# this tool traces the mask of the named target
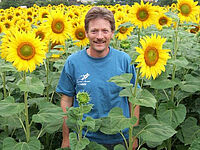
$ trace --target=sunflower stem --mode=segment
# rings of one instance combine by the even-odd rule
[[[30,139],[30,127],[28,115],[28,93],[26,90],[24,93],[24,97],[25,111],[25,118],[26,132],[26,139],[28,143]],[[26,81],[26,73],[24,70],[23,79],[25,83]]]
[[[134,142],[137,137],[133,137],[133,133],[132,135],[133,130],[133,126],[131,125],[129,128],[129,146],[128,150],[132,150],[132,147]],[[132,98],[135,99],[136,97],[137,87],[139,78],[140,68],[138,68],[136,77],[134,86],[134,90],[132,94]],[[131,119],[134,115],[135,107],[136,105],[132,103],[130,103],[131,107],[131,117],[130,115]],[[137,31],[138,35],[137,33],[138,37],[138,47],[140,47],[140,28],[138,28],[138,33]]]
[[[47,57],[46,60],[46,96],[48,102],[49,100],[49,57]],[[48,54],[50,52],[51,46],[51,42],[49,42],[48,49]]]
[[[175,36],[174,37],[174,53],[172,57],[174,61],[175,59],[176,61],[177,50],[178,52],[178,30],[179,22],[178,20],[177,25],[174,32]],[[171,89],[171,100],[173,103],[175,95],[175,90],[173,86]],[[172,82],[175,78],[176,64],[173,64],[172,78]]]
[[[133,131],[133,126],[131,125],[129,128],[129,150],[132,150],[132,146],[136,138],[135,136],[134,138],[132,133]],[[138,68],[136,77],[134,86],[134,90],[131,97],[134,99],[136,98],[137,87],[138,83],[139,77],[140,68]],[[134,113],[136,105],[134,103],[130,103],[131,105],[131,114],[130,118],[132,118],[134,115]]]
[[[139,27],[137,32],[138,36],[138,39],[137,37],[138,43],[138,47],[142,46],[140,44],[140,29]]]
[[[49,58],[47,58],[46,61],[46,96],[48,102],[49,100]]]
[[[1,74],[3,85],[4,100],[7,96],[6,87],[6,72],[4,72]]]

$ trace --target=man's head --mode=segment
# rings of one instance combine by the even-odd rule
[[[92,8],[88,11],[88,12],[85,17],[85,31],[88,32],[89,24],[90,21],[93,20],[97,18],[101,18],[106,20],[110,22],[111,30],[114,31],[115,29],[115,22],[114,17],[112,12],[105,8],[101,7],[94,7]]]

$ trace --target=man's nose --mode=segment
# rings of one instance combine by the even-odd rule
[[[99,31],[97,35],[98,40],[99,39],[103,39],[103,35],[102,31]]]

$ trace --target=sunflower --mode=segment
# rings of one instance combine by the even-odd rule
[[[32,29],[32,24],[30,22],[25,19],[27,18],[20,17],[21,19],[16,22],[16,27],[18,27],[18,30],[27,31],[33,30]]]
[[[155,24],[157,29],[162,30],[163,25],[164,26],[168,26],[169,28],[172,23],[172,19],[169,17],[168,17],[163,13],[159,13],[158,18],[158,20],[157,18]]]
[[[142,48],[136,47],[136,50],[140,55],[137,57],[136,62],[138,62],[137,68],[140,68],[141,66],[141,75],[142,77],[147,76],[145,77],[149,79],[152,76],[154,80],[158,75],[160,75],[162,71],[165,71],[165,66],[167,62],[167,61],[170,57],[168,52],[170,52],[170,50],[168,49],[162,49],[162,46],[166,40],[165,38],[161,38],[161,36],[156,36],[156,34],[152,34],[151,37],[147,36],[140,40],[140,42],[142,46]]]
[[[47,35],[46,31],[45,33],[46,27],[42,25],[41,25],[36,28],[34,30],[36,38],[37,38],[41,39],[39,40],[46,43],[49,43],[48,39],[46,33]]]
[[[13,26],[13,22],[7,19],[3,21],[3,24],[6,30],[7,29],[8,30],[9,29]]]
[[[128,26],[122,25],[129,22],[129,19],[127,18],[117,24],[116,27],[117,27],[117,31],[118,31],[116,35],[115,36],[120,40],[126,40],[129,35],[130,37],[132,30],[133,32],[133,26]]]
[[[68,35],[70,31],[69,26],[70,28],[68,21],[67,23],[66,17],[63,13],[62,11],[52,11],[50,15],[48,15],[48,19],[46,23],[47,31],[47,35],[50,39],[52,42],[57,43],[59,42],[62,43],[67,39],[70,37]]]
[[[3,33],[5,29],[3,28],[5,28],[3,24],[1,22],[0,24],[0,33]]]
[[[178,4],[177,2],[177,9],[179,10],[179,14],[178,15],[180,19],[180,21],[184,22],[183,21],[189,22],[190,20],[191,22],[195,21],[196,17],[199,13],[199,9],[197,5],[198,3],[199,2],[195,2],[192,0],[177,0]]]
[[[6,59],[6,58],[8,54],[8,50],[9,44],[11,40],[11,37],[14,37],[14,34],[17,29],[18,28],[14,28],[14,29],[2,31],[4,32],[4,36],[3,34],[1,41],[2,42],[0,46],[0,50],[1,56],[2,59]]]
[[[35,38],[35,33],[33,32],[21,32],[17,30],[15,30],[14,36],[11,36],[8,48],[8,53],[6,57],[6,60],[10,62],[13,62],[13,66],[15,66],[16,67],[18,71],[24,71],[28,72],[29,71],[31,72],[36,69],[36,65],[41,65],[39,64],[43,63],[43,59],[45,59],[45,44],[38,39],[40,38]]]
[[[62,48],[56,48],[54,47],[59,45],[60,47],[61,45],[64,46],[65,46],[65,43],[59,43],[61,42],[55,43],[56,42],[52,43],[51,44],[51,49],[59,51],[64,53],[64,49]],[[55,58],[53,59],[58,58],[60,57],[60,54],[53,54],[52,53],[51,58]]]
[[[71,36],[73,41],[78,41],[74,43],[76,45],[80,47],[82,46],[86,46],[89,42],[88,38],[86,37],[84,25],[83,21],[78,21],[76,25],[78,25],[73,27],[75,28],[72,28]]]
[[[146,28],[154,23],[155,18],[157,13],[156,14],[155,9],[152,5],[151,3],[150,5],[148,1],[145,5],[143,1],[143,0],[141,1],[141,5],[137,3],[135,3],[132,7],[132,22],[137,26],[140,28],[144,27],[145,28]]]

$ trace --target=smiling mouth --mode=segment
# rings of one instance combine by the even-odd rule
[[[95,44],[102,44],[106,43],[106,41],[94,41]]]

